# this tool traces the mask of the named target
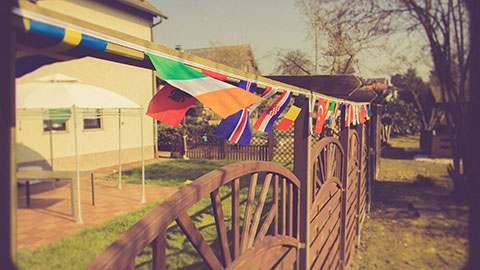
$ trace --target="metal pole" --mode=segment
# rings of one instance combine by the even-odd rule
[[[143,110],[141,107],[140,111],[139,116],[140,114],[141,135],[141,149],[142,167],[142,196],[141,203],[146,203],[145,184],[145,172],[144,153],[143,132]]]
[[[186,126],[186,116],[184,116],[183,121],[182,129],[183,137],[183,142],[184,150],[183,159],[187,160],[189,159],[187,155],[187,143]]]
[[[118,136],[119,150],[118,158],[119,170],[119,182],[118,189],[121,190],[122,188],[122,173],[121,150],[121,113],[121,109],[119,109],[118,112],[118,130],[119,138]]]
[[[50,149],[50,165],[52,170],[54,169],[53,166],[53,133],[52,135],[53,124],[51,118],[49,121],[48,119],[49,127],[49,131]]]
[[[75,147],[76,164],[77,180],[77,202],[78,214],[76,222],[78,224],[83,224],[83,222],[81,214],[81,202],[80,181],[80,176],[79,157],[78,148],[77,127],[77,117],[76,106],[74,105],[72,106],[73,112],[74,129]]]

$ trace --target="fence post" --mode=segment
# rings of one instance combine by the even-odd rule
[[[367,212],[370,212],[371,205],[373,193],[373,182],[378,176],[380,162],[381,152],[380,134],[381,128],[381,117],[382,109],[381,105],[377,104],[372,104],[372,116],[370,120],[369,127],[369,137],[368,135],[369,143],[369,154],[368,165],[369,167],[367,188],[368,198],[367,208]]]
[[[363,154],[364,132],[364,124],[361,124],[356,126],[359,142],[358,167],[358,175],[357,196],[357,209],[356,224],[357,222],[356,229],[356,246],[358,247],[360,243],[360,228],[361,210],[361,208],[360,210],[362,198],[361,197],[361,192],[363,169],[362,171],[363,165],[363,159],[362,152]]]
[[[268,142],[267,155],[267,159],[268,161],[272,161],[273,160],[274,144],[274,133],[275,129],[272,129],[268,135]]]
[[[349,144],[349,133],[350,127],[344,127],[345,121],[346,111],[343,107],[341,117],[342,115],[341,121],[342,129],[340,133],[339,140],[341,144],[344,151],[343,160],[342,181],[342,186],[341,223],[340,247],[341,259],[341,264],[340,262],[341,269],[345,269],[346,261],[346,218],[347,210],[346,206],[347,202],[347,191],[348,183],[347,179],[348,173],[348,166]]]
[[[222,142],[220,148],[222,159],[229,159],[227,158],[226,147],[226,140],[222,140]]]
[[[309,216],[311,204],[311,186],[312,176],[310,171],[311,169],[310,158],[311,146],[309,130],[309,112],[307,99],[303,96],[298,96],[295,101],[296,105],[301,108],[301,111],[294,123],[294,173],[301,182],[300,199],[300,210],[299,239],[300,243],[299,256],[299,263],[300,269],[309,269],[311,260],[310,257],[310,227]]]

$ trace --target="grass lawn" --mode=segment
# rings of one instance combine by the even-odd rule
[[[31,270],[56,269],[85,269],[88,264],[125,231],[135,223],[158,203],[156,203],[141,209],[131,212],[126,215],[104,222],[102,225],[86,229],[73,236],[68,237],[48,245],[40,248],[19,252],[18,257],[19,265],[20,269]]]
[[[236,162],[231,160],[200,160],[196,159],[188,160],[179,159],[171,161],[158,163],[147,166],[145,170],[145,181],[146,185],[156,185],[181,188],[182,187],[199,177],[211,171],[223,166]],[[141,184],[141,167],[127,170],[122,173],[123,181],[134,184]]]
[[[361,243],[352,260],[352,270],[367,269],[462,269],[467,259],[467,206],[452,199],[449,195],[450,180],[447,175],[446,164],[428,162],[403,159],[387,151],[389,158],[381,158],[381,170],[378,181],[374,182],[374,195],[371,212],[367,217],[361,236]],[[437,216],[419,216],[417,212],[410,207],[411,202],[428,202],[437,205],[441,210]],[[391,143],[392,149],[398,149],[402,147],[415,147],[419,143],[413,138],[393,138]],[[423,175],[423,181],[417,182],[417,175]]]

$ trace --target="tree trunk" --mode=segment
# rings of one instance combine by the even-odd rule
[[[467,265],[467,269],[477,269],[480,264],[480,236],[480,196],[477,195],[480,188],[480,182],[478,178],[480,174],[480,159],[478,156],[480,152],[480,141],[478,137],[476,116],[480,115],[480,78],[479,74],[480,68],[480,53],[478,49],[480,46],[480,18],[478,15],[480,12],[480,8],[477,0],[467,0],[470,18],[470,37],[471,63],[469,81],[470,93],[470,101],[468,109],[467,132],[470,143],[466,147],[466,153],[464,162],[466,169],[466,176],[468,183],[469,197],[469,259]]]

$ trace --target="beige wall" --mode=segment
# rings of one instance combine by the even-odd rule
[[[145,148],[145,159],[153,158],[154,137],[153,130],[153,120],[145,115],[145,111],[152,96],[152,71],[140,68],[89,57],[83,58],[44,66],[16,80],[17,85],[30,82],[50,74],[59,73],[79,79],[84,83],[108,89],[125,97],[142,106],[143,130],[143,140]],[[42,6],[107,27],[146,39],[150,40],[150,28],[147,20],[133,16],[121,11],[108,10],[104,5],[91,1],[64,1],[44,0],[37,3]],[[102,117],[103,129],[93,130],[83,130],[83,123],[81,117],[77,120],[78,134],[78,147],[81,158],[80,166],[84,170],[114,165],[118,163],[119,132],[118,123],[118,117]],[[17,153],[17,160],[20,165],[35,162],[42,160],[50,161],[50,141],[48,132],[43,132],[43,122],[41,117],[34,119],[17,116],[17,142],[22,151]],[[67,121],[67,131],[53,132],[53,143],[54,169],[58,170],[75,168],[73,118]],[[137,161],[141,159],[140,150],[141,143],[140,116],[127,116],[122,118],[122,149],[124,149],[123,162]]]
[[[92,170],[97,168],[101,168],[114,166],[113,171],[117,171],[119,152],[117,151],[109,151],[105,152],[101,152],[79,155],[79,163],[81,167],[80,170]],[[74,156],[69,156],[67,157],[58,157],[54,159],[54,164],[53,169],[58,170],[76,170],[76,161]],[[121,157],[122,164],[138,161],[138,159],[141,155],[141,148],[132,148],[130,149],[122,149],[122,159]],[[18,167],[33,166],[39,166],[46,170],[52,169],[50,162],[47,160],[41,159],[43,160],[34,160],[20,163]],[[153,156],[153,147],[144,147],[144,156]]]
[[[136,16],[131,13],[114,9],[111,6],[105,4],[112,3],[117,1],[103,1],[105,5],[101,1],[79,0],[41,0],[36,3],[42,7],[76,18],[93,23],[144,39],[150,40],[150,25],[152,24],[152,20],[150,20]]]

